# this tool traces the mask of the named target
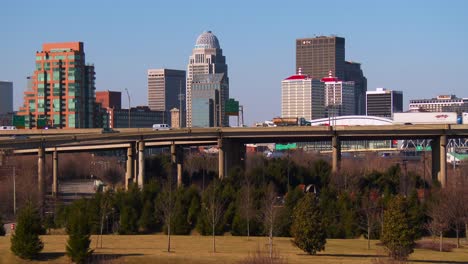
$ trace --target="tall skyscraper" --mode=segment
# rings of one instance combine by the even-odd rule
[[[383,117],[392,118],[394,113],[403,112],[403,93],[400,91],[389,90],[384,88],[377,88],[376,91],[366,91],[366,114],[369,116],[378,116]]]
[[[186,102],[186,119],[187,127],[192,127],[192,81],[194,80],[194,76],[202,74],[207,74],[224,73],[223,77],[225,85],[226,85],[225,90],[227,96],[226,101],[229,96],[229,87],[228,68],[225,57],[222,53],[217,37],[210,31],[206,31],[199,36],[196,41],[195,46],[190,57],[187,69]],[[221,104],[222,110],[224,114],[224,104]]]
[[[325,117],[324,106],[324,84],[319,80],[310,78],[308,75],[303,75],[299,70],[298,74],[290,76],[282,81],[282,94],[281,113],[281,117],[305,118],[307,120],[317,119]]]
[[[24,97],[24,105],[20,107],[18,115],[25,116],[26,127],[30,128],[44,126],[52,126],[60,128],[89,128],[94,126],[95,94],[95,73],[93,65],[86,65],[85,60],[84,46],[82,42],[69,42],[65,43],[51,43],[43,45],[43,51],[37,52],[35,57],[36,67],[32,78],[33,82],[33,89],[25,92]]]
[[[0,114],[4,114],[13,112],[13,84],[12,82],[4,81],[0,81]]]
[[[303,73],[312,77],[313,78],[321,79],[322,77],[327,76],[329,71],[332,71],[340,80],[345,80],[345,39],[340,37],[332,36],[320,36],[313,38],[296,39],[296,70],[301,68]]]
[[[319,36],[314,38],[296,39],[296,70],[301,68],[303,73],[310,76],[315,79],[320,79],[325,76],[327,76],[329,71],[333,72],[338,79],[346,82],[350,81],[354,81],[354,107],[353,114],[364,115],[366,111],[365,106],[365,102],[367,87],[367,80],[364,75],[360,63],[345,61],[345,38],[334,36]]]
[[[355,86],[355,115],[366,115],[366,99],[367,83],[367,79],[364,75],[360,63],[354,62],[345,61],[345,81],[353,81]]]
[[[100,104],[102,108],[108,108],[121,109],[121,92],[119,91],[112,91],[106,90],[108,91],[97,91],[95,92],[96,96],[96,102]]]
[[[186,72],[182,70],[162,69],[149,69],[147,73],[148,81],[148,105],[152,111],[164,111],[164,123],[170,123],[170,110],[174,108],[181,109],[185,109],[186,79]],[[184,119],[182,114],[182,120]]]
[[[226,77],[224,73],[218,73],[214,74],[199,74],[193,76],[191,91],[192,91],[192,127],[214,127],[229,126],[229,119],[225,112],[225,104],[228,99],[228,85]]]
[[[325,104],[326,112],[328,117],[341,116],[350,115],[354,115],[355,106],[354,93],[355,89],[354,86],[354,82],[348,82],[340,80],[338,77],[334,77],[330,70],[328,77],[322,78],[322,82],[324,82],[325,88]]]

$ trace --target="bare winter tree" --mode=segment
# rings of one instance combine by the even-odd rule
[[[253,218],[255,214],[255,209],[253,203],[253,182],[250,175],[246,173],[245,172],[244,180],[243,178],[240,196],[240,205],[239,203],[241,216],[246,220],[247,224],[247,235],[249,239],[250,237],[250,222]]]
[[[263,204],[262,209],[260,216],[264,223],[265,230],[267,234],[269,242],[269,254],[270,258],[273,258],[273,238],[276,232],[278,216],[280,215],[282,208],[278,201],[278,197],[274,186],[271,182],[267,187],[262,203]]]
[[[171,231],[172,219],[173,217],[176,198],[175,191],[175,181],[173,181],[171,176],[168,176],[166,180],[163,182],[161,192],[159,196],[159,207],[161,214],[162,220],[167,228],[167,235],[168,241],[167,248],[167,252],[170,252],[171,248]]]
[[[434,201],[430,208],[429,207],[428,215],[432,220],[427,224],[427,228],[432,235],[439,237],[439,247],[441,252],[443,248],[443,233],[449,229],[449,222],[447,218],[447,211],[444,198],[440,197],[438,201]]]
[[[203,205],[206,211],[208,220],[212,228],[213,248],[213,252],[216,253],[216,239],[215,241],[216,233],[216,227],[218,224],[224,213],[225,201],[222,197],[221,194],[218,180],[214,180],[207,191],[207,196],[205,200]]]
[[[458,185],[451,188],[444,192],[443,196],[445,208],[446,218],[448,218],[448,222],[450,223],[450,227],[455,231],[457,240],[457,248],[461,247],[460,246],[460,239],[459,235],[461,231],[465,224],[465,221],[468,216],[465,194],[466,191],[459,185]]]
[[[367,249],[370,249],[370,241],[372,232],[374,229],[376,224],[380,219],[381,212],[381,208],[379,204],[379,193],[372,189],[369,193],[364,195],[361,202],[362,217],[361,224],[362,229],[367,230]]]

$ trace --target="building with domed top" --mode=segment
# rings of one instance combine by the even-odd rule
[[[206,76],[212,74],[223,74],[223,84],[215,87],[205,87],[209,89],[218,87],[222,87],[223,90],[218,92],[222,97],[218,102],[218,104],[213,106],[220,113],[216,114],[221,120],[216,121],[222,126],[226,126],[229,124],[229,120],[225,113],[225,101],[227,101],[229,97],[229,88],[228,67],[217,37],[210,31],[204,31],[197,39],[188,63],[187,70],[186,93],[186,121],[187,127],[193,127],[192,122],[193,118],[192,89],[194,78],[195,76],[200,75]],[[196,112],[199,114],[202,112],[199,108]],[[200,89],[205,88],[202,85]],[[211,113],[205,113],[208,115]]]

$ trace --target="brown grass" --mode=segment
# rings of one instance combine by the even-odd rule
[[[217,237],[217,253],[211,253],[211,237],[199,236],[172,236],[173,252],[169,253],[165,252],[166,244],[166,236],[158,234],[154,235],[124,236],[112,235],[103,236],[103,248],[95,249],[96,256],[94,258],[96,262],[105,263],[224,263],[238,263],[258,253],[258,249],[266,251],[267,238],[262,237],[253,237],[249,239],[245,237],[225,236]],[[363,239],[350,239],[346,240],[336,239],[327,240],[326,250],[315,256],[308,255],[293,246],[289,238],[274,238],[274,244],[279,256],[283,262],[292,263],[389,263],[387,262],[375,262],[380,260],[384,261],[381,247],[376,245],[376,241],[372,241],[372,250],[366,250],[367,242]],[[460,249],[455,249],[451,252],[439,252],[423,249],[417,249],[410,257],[409,262],[420,263],[468,263],[468,246]],[[41,256],[41,261],[51,263],[70,263],[64,252],[67,238],[65,235],[51,235],[42,237],[45,246]],[[10,245],[10,237],[0,237],[0,264],[13,263],[32,263],[21,260],[12,255],[9,249]],[[96,240],[92,241],[91,247],[96,247]]]

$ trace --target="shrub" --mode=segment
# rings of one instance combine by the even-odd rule
[[[412,253],[415,246],[415,232],[414,228],[410,226],[410,218],[408,214],[408,208],[406,200],[401,196],[397,196],[390,201],[388,208],[384,213],[383,231],[382,233],[381,240],[390,256],[394,259],[399,260],[404,260]]]
[[[40,234],[43,233],[43,229],[41,225],[41,219],[39,214],[36,208],[29,201],[26,205],[19,213],[17,221],[17,225],[14,233],[11,238],[11,251],[17,256],[24,259],[33,259],[37,257],[40,252],[43,248],[43,244],[39,237]]]
[[[66,250],[66,254],[70,257],[73,262],[78,263],[85,263],[91,255],[93,251],[89,247],[91,242],[90,238],[91,230],[90,219],[87,214],[88,210],[87,201],[85,200],[80,200],[74,203],[68,224],[67,228],[67,232],[69,236],[67,243]]]
[[[325,249],[326,239],[326,232],[322,222],[322,214],[319,206],[313,194],[308,194],[303,197],[295,208],[293,214],[293,223],[291,228],[291,232],[293,236],[293,244],[304,251],[310,254],[315,255],[317,252]]]

